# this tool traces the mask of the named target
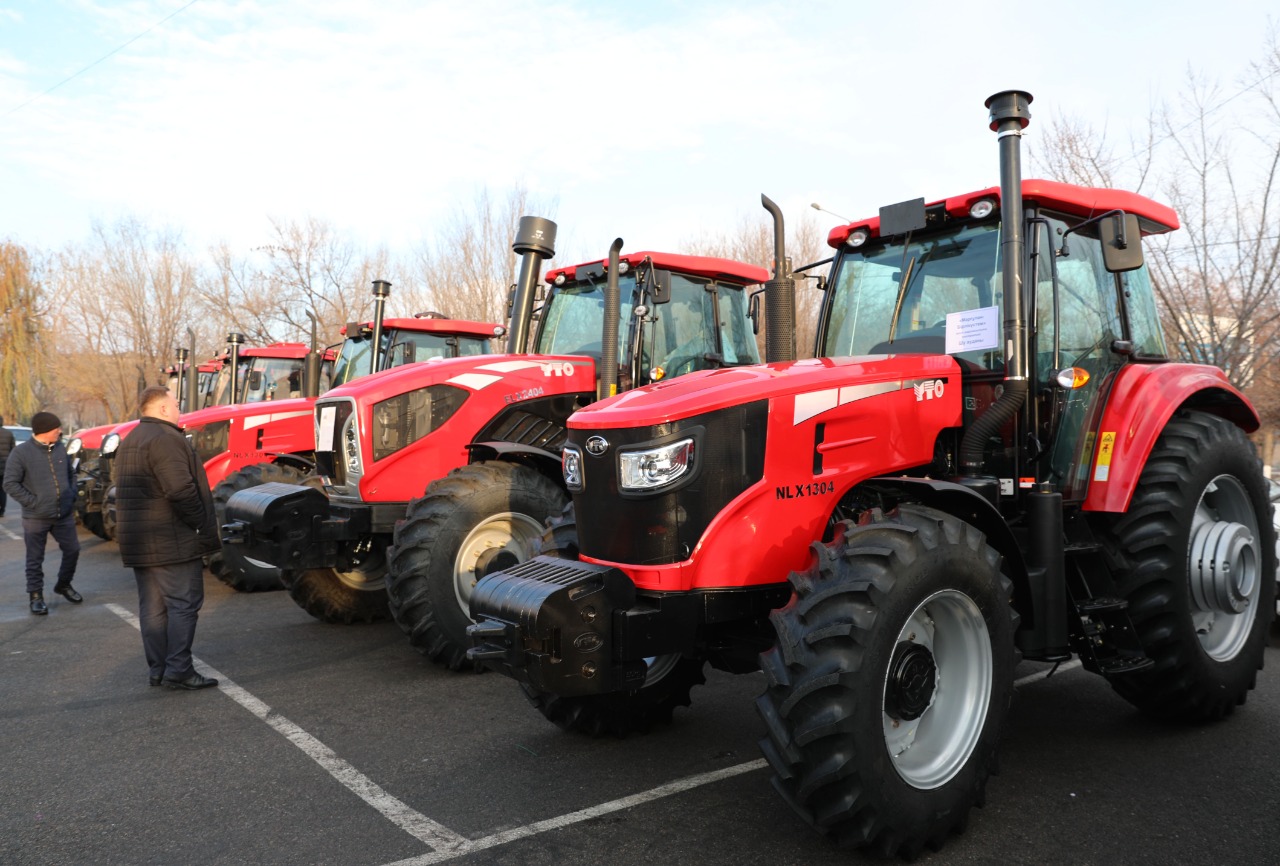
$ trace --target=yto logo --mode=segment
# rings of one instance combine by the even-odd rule
[[[939,398],[943,396],[945,389],[945,381],[941,379],[928,380],[914,384],[913,389],[917,402]]]
[[[558,362],[542,363],[540,366],[545,377],[560,376],[571,376],[574,372],[574,363],[567,361],[563,362]]]

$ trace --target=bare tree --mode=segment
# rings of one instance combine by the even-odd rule
[[[453,318],[506,324],[508,293],[516,278],[516,257],[512,248],[520,217],[526,215],[553,216],[553,204],[535,201],[525,188],[518,186],[511,189],[504,198],[496,198],[487,187],[480,189],[469,206],[458,206],[431,243],[418,250],[416,278],[423,289],[418,296],[423,304]]]
[[[111,226],[95,225],[92,242],[82,247],[70,246],[58,257],[57,288],[58,355],[53,365],[59,399],[82,410],[86,416],[106,416],[106,420],[120,420],[133,412],[138,390],[157,380],[161,368],[173,363],[176,347],[187,345],[186,328],[196,312],[195,267],[176,230],[150,228],[135,218],[125,218]]]
[[[775,252],[773,226],[767,215],[762,210],[759,216],[744,216],[733,230],[716,233],[708,233],[684,244],[688,253],[726,258],[763,267],[772,272]],[[818,275],[825,275],[827,268],[819,267],[797,276],[796,301],[796,324],[797,358],[812,357],[815,348],[817,319],[822,297],[816,289]],[[808,211],[786,221],[786,248],[794,269],[830,257],[832,251],[827,247],[825,234]]]
[[[1280,422],[1280,407],[1268,388],[1260,388],[1259,374],[1272,369],[1280,357],[1280,233],[1276,231],[1280,151],[1280,43],[1274,27],[1268,37],[1265,57],[1254,64],[1233,94],[1191,72],[1176,101],[1153,110],[1143,145],[1135,157],[1119,158],[1103,132],[1071,119],[1053,122],[1043,149],[1033,152],[1033,161],[1055,179],[1082,184],[1125,187],[1165,201],[1179,213],[1183,229],[1148,240],[1148,263],[1172,353],[1221,367],[1237,385],[1250,390],[1270,423]],[[1250,108],[1246,127],[1223,124],[1218,110],[1235,101]]]
[[[325,342],[336,340],[339,328],[347,322],[366,319],[372,315],[371,283],[375,279],[385,279],[393,267],[385,248],[362,253],[353,244],[341,238],[330,224],[313,218],[300,222],[272,220],[273,238],[246,256],[238,256],[226,243],[212,250],[213,274],[201,283],[200,292],[204,305],[212,317],[227,321],[231,329],[243,333],[252,345],[284,340],[306,340],[312,330],[308,312],[318,318]]]
[[[0,246],[0,413],[8,423],[22,423],[46,404],[45,323],[49,320],[47,303],[30,254],[24,247],[4,241]]]

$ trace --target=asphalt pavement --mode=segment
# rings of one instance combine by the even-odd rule
[[[283,593],[236,594],[210,575],[194,649],[202,670],[223,680],[220,688],[191,693],[149,687],[135,620],[137,604],[132,572],[121,566],[115,545],[81,532],[83,550],[75,585],[86,601],[77,607],[50,592],[59,554],[52,545],[46,562],[48,617],[31,616],[25,598],[20,520],[11,513],[0,524],[0,864],[342,864],[380,866],[438,863],[475,864],[850,864],[876,861],[835,847],[796,818],[773,792],[756,744],[761,728],[752,705],[763,679],[712,672],[671,724],[645,736],[598,740],[563,733],[543,719],[505,677],[444,672],[414,652],[393,623],[342,627],[315,622]],[[935,864],[1256,864],[1280,862],[1280,650],[1272,646],[1250,700],[1223,723],[1190,727],[1153,724],[1115,695],[1105,681],[1071,665],[1046,678],[1044,665],[1020,665],[1018,694],[986,805],[972,814],[967,831],[917,862]]]

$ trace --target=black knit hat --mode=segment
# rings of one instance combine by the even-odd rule
[[[60,419],[54,414],[50,412],[38,412],[33,417],[31,423],[31,427],[33,435],[40,435],[61,427]]]

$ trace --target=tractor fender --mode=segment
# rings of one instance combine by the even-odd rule
[[[1007,575],[1019,582],[1025,580],[1027,571],[1022,549],[1005,519],[996,507],[978,492],[963,485],[941,480],[900,476],[870,478],[850,491],[855,494],[859,489],[870,489],[894,498],[915,502],[947,513],[977,528],[986,535],[988,543],[1004,557]]]
[[[1155,364],[1128,364],[1120,370],[1112,386],[1109,398],[1100,420],[1092,453],[1088,491],[1083,506],[1084,511],[1121,512],[1127,510],[1141,473],[1159,436],[1174,413],[1181,408],[1193,408],[1223,417],[1251,434],[1260,426],[1259,416],[1247,397],[1231,383],[1220,368],[1188,363]]]
[[[470,462],[474,463],[489,460],[501,460],[511,462],[522,462],[532,466],[562,487],[561,456],[557,453],[544,449],[524,444],[498,440],[491,440],[482,442],[473,442],[465,446],[470,453]]]

